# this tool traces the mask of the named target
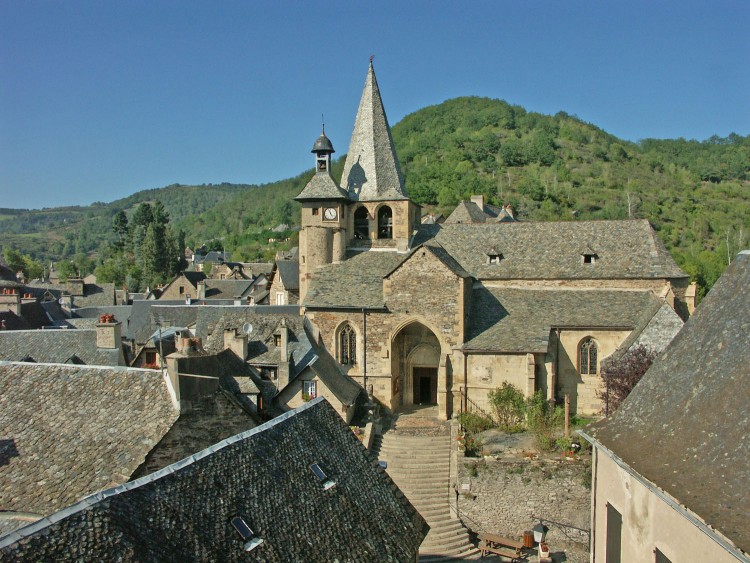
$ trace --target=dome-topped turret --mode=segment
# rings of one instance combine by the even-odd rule
[[[317,153],[334,153],[335,151],[332,144],[330,140],[326,135],[324,129],[322,134],[318,137],[314,144],[313,148],[310,152]]]

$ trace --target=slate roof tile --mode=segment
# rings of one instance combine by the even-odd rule
[[[665,351],[658,357],[615,414],[585,430],[638,473],[666,492],[733,542],[746,553],[750,553],[750,529],[746,524],[750,508],[750,412],[746,406],[750,393],[750,373],[747,368],[750,346],[750,252],[744,251],[728,268]]]
[[[464,348],[470,350],[525,353],[547,351],[550,331],[553,327],[619,328],[634,329],[644,309],[650,309],[661,302],[649,291],[563,290],[534,290],[477,286],[472,291],[472,304],[466,341]]]
[[[30,355],[37,363],[65,363],[74,355],[81,359],[85,364],[96,366],[115,366],[122,365],[121,357],[122,353],[120,349],[102,349],[96,347],[96,329],[56,329],[52,330],[34,330],[0,331],[0,360],[13,361],[20,361]]]
[[[0,510],[33,512],[47,515],[103,488],[126,482],[152,448],[167,431],[178,417],[164,380],[159,372],[135,369],[0,362],[0,439],[13,445],[14,454],[6,456],[0,466]]]
[[[126,561],[189,560],[247,561],[242,540],[229,521],[239,514],[264,542],[251,553],[250,558],[272,562],[303,561],[413,561],[429,527],[384,472],[379,470],[369,454],[327,402],[321,397],[285,415],[229,439],[154,474],[97,495],[64,511],[57,520],[44,520],[13,533],[0,542],[0,552],[5,558],[53,560],[75,557],[90,560],[109,560],[115,556]],[[318,463],[337,485],[326,491],[310,469],[312,463]]]

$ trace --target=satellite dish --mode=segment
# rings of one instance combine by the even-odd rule
[[[244,333],[248,335],[252,333],[253,329],[253,326],[249,323],[247,322],[243,324],[242,329]]]

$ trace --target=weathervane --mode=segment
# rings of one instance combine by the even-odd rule
[[[322,131],[323,134],[325,134],[325,130],[324,115],[325,114],[321,113]]]
[[[374,58],[374,54],[371,54],[369,58],[369,61],[371,65],[372,65]]]

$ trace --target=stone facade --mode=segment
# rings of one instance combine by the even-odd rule
[[[596,396],[601,387],[601,361],[636,335],[665,302],[684,317],[691,308],[689,278],[676,266],[647,221],[604,221],[533,223],[512,220],[512,210],[500,221],[500,208],[488,215],[482,197],[472,199],[481,221],[420,225],[420,208],[408,199],[374,74],[370,65],[340,186],[328,174],[332,144],[323,134],[313,147],[320,168],[297,198],[302,204],[300,243],[300,295],[305,315],[319,329],[321,340],[351,378],[372,391],[377,401],[390,410],[417,403],[437,404],[443,419],[468,408],[488,410],[487,393],[509,381],[527,397],[541,390],[550,401],[569,395],[574,412],[593,415],[601,409]],[[353,341],[342,341],[342,332],[354,330]],[[583,344],[593,349],[580,359]],[[354,342],[356,357],[349,357]]]
[[[481,530],[514,538],[521,538],[524,531],[530,530],[539,523],[539,518],[562,523],[578,529],[549,526],[547,539],[554,553],[565,549],[566,561],[581,563],[588,562],[588,545],[589,535],[581,530],[589,530],[591,493],[588,483],[590,464],[581,462],[476,460],[468,458],[459,458],[458,513],[468,523],[481,523]]]

